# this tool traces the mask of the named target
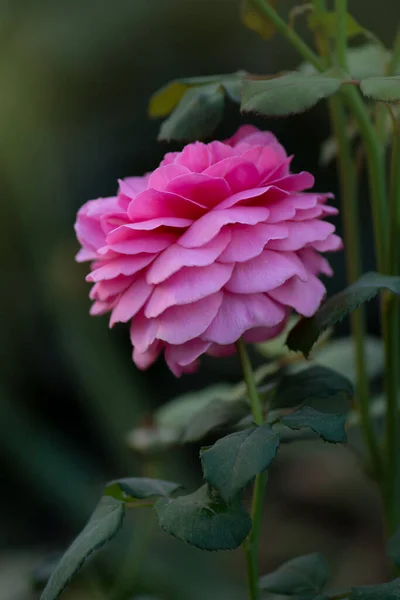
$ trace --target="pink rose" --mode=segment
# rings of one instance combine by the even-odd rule
[[[204,353],[219,356],[235,352],[234,343],[242,336],[248,342],[264,341],[280,334],[292,309],[305,316],[310,316],[317,310],[326,291],[317,275],[332,275],[331,267],[319,252],[339,250],[342,245],[333,225],[323,220],[324,216],[337,214],[337,210],[324,204],[331,194],[304,193],[315,184],[313,176],[306,172],[290,174],[290,158],[273,134],[243,125],[230,140],[188,144],[181,152],[169,153],[151,174],[122,180],[116,197],[89,201],[79,210],[75,229],[82,247],[77,257],[78,261],[93,260],[87,280],[94,284],[89,295],[94,302],[90,314],[97,315],[111,311],[110,324],[129,321],[134,363],[144,370],[163,352],[168,365],[175,375],[196,370],[198,357]]]

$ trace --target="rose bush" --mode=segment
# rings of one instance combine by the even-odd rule
[[[142,177],[133,177],[122,180],[116,197],[88,201],[78,212],[76,232],[82,247],[76,258],[80,261],[93,260],[87,280],[94,283],[90,295],[93,302],[90,314],[97,315],[111,311],[110,325],[129,321],[134,363],[144,370],[163,352],[168,365],[175,375],[194,370],[201,354],[224,355],[235,352],[234,343],[241,337],[250,342],[264,341],[280,334],[292,309],[308,317],[318,309],[326,290],[318,278],[319,274],[331,275],[331,268],[320,252],[339,250],[342,244],[333,225],[322,219],[334,214],[338,211],[325,203],[332,195],[303,191],[312,188],[315,179],[307,172],[292,174],[290,170],[291,159],[271,132],[262,132],[251,126],[243,126],[229,140],[189,144],[180,152],[169,153],[153,172]]]

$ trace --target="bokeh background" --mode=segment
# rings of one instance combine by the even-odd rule
[[[126,434],[146,418],[153,408],[178,394],[217,381],[238,381],[236,361],[204,361],[199,374],[175,380],[161,362],[143,374],[133,367],[127,329],[123,325],[109,332],[107,318],[90,318],[86,266],[73,262],[78,247],[73,230],[76,211],[85,200],[114,194],[118,178],[151,170],[170,147],[156,142],[159,123],[147,118],[147,98],[167,81],[178,77],[232,72],[241,68],[254,73],[270,73],[296,67],[300,59],[279,36],[266,43],[240,24],[239,0],[9,0],[0,3],[0,184],[1,188],[0,403],[0,597],[4,600],[33,600],[39,596],[33,579],[45,577],[51,562],[81,528],[101,494],[105,481],[116,476],[139,475],[157,468],[157,473],[185,482],[189,487],[199,482],[198,446],[169,452],[155,465],[145,464],[126,444]],[[371,582],[386,575],[381,552],[381,524],[375,491],[363,477],[345,450],[310,444],[290,458],[283,453],[271,477],[268,520],[263,535],[263,569],[271,568],[290,555],[321,549],[327,553],[339,584]],[[157,532],[151,514],[131,517],[115,543],[92,564],[64,596],[73,599],[113,600],[150,597],[175,600],[234,599],[243,597],[244,577],[240,552],[212,556],[184,546]],[[320,191],[337,190],[335,165],[319,165],[320,146],[330,133],[326,111],[323,105],[304,115],[284,120],[258,121],[240,116],[236,106],[229,106],[216,137],[230,136],[239,124],[250,121],[275,132],[295,158],[294,168],[314,171]],[[399,0],[349,0],[351,12],[390,47],[400,16]],[[362,221],[365,269],[373,267],[366,190],[362,183]],[[336,276],[328,285],[330,293],[342,287],[345,281],[342,255],[332,258]],[[122,586],[107,596],[102,585],[113,586],[116,572],[121,573]],[[368,311],[370,333],[379,333],[373,304]],[[282,11],[287,13],[293,2],[281,0]],[[304,31],[304,20],[298,18],[299,31]],[[348,332],[345,323],[338,333]]]

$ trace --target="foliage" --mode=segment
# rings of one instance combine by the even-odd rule
[[[295,558],[285,563],[277,570],[261,578],[260,583],[261,589],[278,594],[294,596],[302,594],[313,594],[313,596],[320,593],[326,585],[329,573],[326,562],[320,554],[317,553]]]
[[[197,491],[187,496],[181,496],[176,499],[162,499],[157,502],[156,507],[160,525],[165,531],[181,540],[201,549],[210,551],[221,550],[232,550],[238,547],[244,541],[251,529],[251,518],[238,500],[226,504],[219,495],[210,490],[206,484]]]

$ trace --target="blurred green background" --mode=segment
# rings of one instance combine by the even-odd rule
[[[0,308],[0,595],[3,600],[31,600],[38,595],[30,586],[33,570],[55,551],[61,551],[83,525],[101,493],[105,480],[119,476],[138,475],[152,469],[190,485],[198,482],[197,446],[169,453],[156,465],[147,465],[126,446],[126,434],[156,406],[182,392],[215,381],[237,381],[238,371],[235,361],[204,361],[200,374],[176,380],[161,363],[144,374],[134,369],[126,326],[109,331],[106,318],[89,318],[88,284],[83,281],[87,267],[73,262],[78,247],[73,229],[76,211],[86,200],[115,193],[117,178],[153,170],[168,147],[156,143],[158,123],[147,119],[146,108],[149,96],[171,78],[229,72],[242,68],[254,73],[270,73],[294,67],[301,61],[279,36],[267,44],[240,24],[239,0],[12,0],[0,2],[0,115],[1,249],[2,286]],[[350,576],[360,584],[383,576],[379,509],[374,491],[339,451],[322,446],[317,454],[306,447],[295,463],[283,455],[271,479],[270,511],[263,538],[263,568],[270,568],[290,554],[325,548],[335,565],[338,581],[346,583]],[[116,570],[123,568],[127,589],[119,590],[123,599],[147,593],[172,600],[243,598],[243,577],[240,552],[213,556],[185,547],[154,530],[153,542],[144,530],[150,526],[142,516],[128,525],[107,554],[103,576],[112,583]],[[294,168],[314,171],[320,191],[336,190],[335,166],[323,168],[318,163],[319,147],[330,132],[325,109],[322,105],[306,115],[280,121],[251,121],[278,134],[290,153],[296,153]],[[390,46],[400,14],[399,0],[349,0],[350,9],[358,19]],[[96,576],[89,576],[68,593],[70,598],[105,600]],[[235,106],[229,106],[216,137],[230,136],[243,120]],[[331,260],[337,274],[328,287],[330,292],[344,286],[343,256]],[[362,229],[366,241],[370,234],[370,220],[363,187]],[[134,559],[122,566],[126,543],[133,543]],[[354,547],[364,550],[363,561],[352,564],[350,558]],[[369,244],[364,244],[365,268],[374,266]],[[368,312],[370,331],[378,331],[373,305]],[[281,0],[282,12],[287,13],[293,2]],[[299,17],[299,30],[304,31],[304,21]],[[365,569],[367,560],[375,567]]]

